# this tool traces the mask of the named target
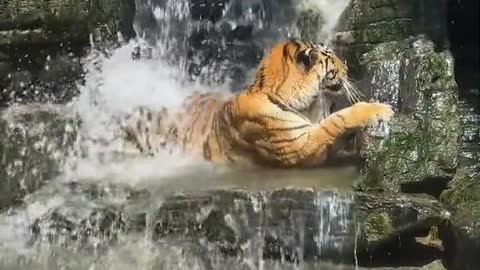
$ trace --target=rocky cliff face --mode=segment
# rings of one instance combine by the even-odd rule
[[[135,7],[133,1],[125,0],[90,1],[46,1],[15,0],[11,1],[0,1],[0,107],[12,102],[37,102],[54,101],[61,102],[70,99],[75,93],[75,89],[72,84],[81,77],[80,57],[89,43],[89,35],[101,28],[104,36],[116,36],[117,31],[122,32],[127,38],[133,36],[132,21]]]
[[[358,85],[367,97],[389,103],[396,108],[397,115],[391,126],[379,133],[377,129],[371,130],[363,153],[367,161],[363,173],[363,181],[358,184],[357,189],[410,193],[426,193],[438,198],[453,209],[451,222],[473,237],[478,237],[478,197],[474,195],[480,186],[480,180],[476,164],[480,164],[478,153],[477,126],[478,116],[472,108],[477,102],[472,90],[458,87],[457,82],[464,86],[465,77],[458,70],[473,70],[462,66],[463,59],[454,59],[459,53],[449,51],[449,44],[454,44],[454,49],[461,45],[448,39],[463,29],[446,24],[456,22],[449,19],[456,3],[445,1],[358,1],[353,0],[339,25],[338,42],[339,48],[353,68],[352,75],[359,81]],[[448,265],[452,269],[475,269],[477,261],[471,258],[469,262],[459,262],[455,265]],[[466,0],[464,8],[474,5]],[[479,54],[472,51],[472,57]],[[467,47],[470,42],[464,40]],[[474,72],[467,73],[474,77]],[[459,96],[465,98],[461,102]]]
[[[429,40],[433,41],[436,47],[442,48],[446,46],[447,42],[447,26],[445,20],[447,13],[447,0],[423,0],[419,1],[411,0],[392,0],[362,1],[352,0],[345,13],[344,12],[337,28],[337,41],[339,48],[350,62],[353,69],[352,74],[354,77],[361,76],[362,66],[359,62],[363,54],[371,50],[377,45],[385,42],[396,41],[400,41],[413,35],[424,34]]]

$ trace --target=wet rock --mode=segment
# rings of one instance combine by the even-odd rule
[[[455,176],[448,186],[448,189],[443,192],[440,197],[443,202],[451,207],[455,210],[452,217],[452,222],[464,231],[469,236],[480,239],[480,159],[480,119],[479,115],[475,113],[474,109],[463,102],[461,105],[462,134],[459,147],[460,149],[459,158],[460,166]]]
[[[206,254],[213,252],[233,257],[246,256],[255,261],[264,260],[280,260],[295,263],[321,258],[338,262],[350,262],[353,255],[353,246],[351,228],[350,198],[328,192],[314,192],[310,190],[281,190],[263,193],[253,193],[231,190],[219,190],[196,194],[167,196],[163,197],[146,191],[137,191],[127,188],[84,186],[74,187],[69,199],[60,206],[50,210],[32,224],[32,244],[43,242],[62,245],[69,248],[91,249],[95,247],[96,252],[103,252],[127,234],[141,233],[154,241],[160,248],[164,243],[181,248],[191,245],[199,246]],[[96,204],[112,195],[119,204],[111,205]]]
[[[4,106],[14,103],[39,102],[67,102],[76,94],[76,83],[81,79],[82,70],[77,67],[71,68],[79,65],[79,57],[85,54],[85,48],[89,46],[90,34],[100,33],[104,41],[111,40],[118,42],[117,31],[121,32],[128,38],[133,36],[132,20],[135,9],[133,0],[83,1],[53,1],[41,2],[28,0],[0,1],[0,106]],[[14,78],[17,72],[29,72],[32,76],[31,83],[18,87]],[[56,77],[45,81],[45,73],[50,73],[49,77]]]
[[[7,208],[14,204],[21,202],[25,195],[35,191],[47,181],[53,179],[59,172],[63,161],[75,139],[75,135],[72,127],[76,121],[64,117],[53,109],[51,111],[45,110],[32,111],[31,107],[22,113],[22,108],[13,108],[3,111],[0,115],[0,210]]]
[[[368,269],[370,270],[446,270],[446,268],[445,268],[440,260],[438,260],[422,267],[387,267],[373,268]]]
[[[447,16],[447,0],[405,0],[353,0],[343,14],[338,24],[337,42],[339,46],[339,50],[349,61],[351,68],[351,75],[356,78],[361,78],[363,73],[362,66],[359,62],[362,55],[371,50],[377,45],[385,42],[396,41],[401,41],[414,35],[423,34],[441,48],[445,47],[447,38],[447,25],[445,19]]]
[[[447,204],[455,208],[454,214],[452,217],[452,222],[460,228],[461,228],[469,235],[473,237],[480,238],[480,172],[472,168],[461,168],[449,184],[449,188],[441,194],[441,200]]]
[[[93,2],[89,1],[49,1],[45,3],[40,3],[36,1],[26,0],[14,0],[0,2],[0,47],[11,47],[39,45],[45,43],[76,42],[83,42],[88,41],[88,35],[99,25],[106,24],[114,32],[120,29],[120,21],[122,13],[122,9],[128,5],[127,1],[118,0],[98,1]]]
[[[362,155],[368,160],[363,172],[365,177],[359,188],[369,190],[400,191],[410,193],[425,193],[438,197],[454,174],[457,166],[458,146],[457,142],[460,135],[457,89],[453,73],[453,59],[448,51],[437,52],[432,42],[419,37],[381,44],[362,58],[366,71],[363,88],[368,91],[367,95],[377,100],[391,104],[396,110],[397,117],[393,122],[384,139],[375,136],[372,131]]]
[[[240,190],[215,190],[183,195],[162,195],[155,192],[139,191],[129,188],[78,184],[69,188],[71,195],[66,202],[42,216],[32,225],[33,243],[47,240],[50,244],[63,243],[67,246],[90,249],[95,242],[97,252],[105,251],[126,235],[137,233],[144,234],[158,245],[168,243],[172,246],[194,245],[205,251],[215,252],[235,258],[249,255],[254,260],[279,260],[292,263],[326,261],[353,265],[355,250],[359,264],[365,266],[421,265],[443,257],[443,246],[426,247],[424,243],[419,245],[417,239],[424,237],[434,228],[438,229],[437,240],[442,241],[447,222],[444,209],[435,199],[423,196],[395,196],[383,194],[359,193],[353,198],[347,194],[343,195],[332,192],[300,189],[289,189],[259,192],[248,192]],[[104,204],[108,197],[116,198],[116,204]]]
[[[415,266],[421,264],[426,264],[436,259],[443,258],[444,245],[442,240],[448,229],[448,220],[449,214],[438,201],[431,197],[425,196],[399,195],[393,194],[357,193],[356,205],[357,235],[357,255],[360,265],[369,266],[382,266],[405,265]]]

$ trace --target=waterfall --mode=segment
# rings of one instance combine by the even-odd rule
[[[178,106],[193,91],[239,91],[247,84],[253,72],[268,48],[278,41],[299,36],[296,22],[305,9],[320,11],[326,23],[320,35],[328,39],[341,12],[341,4],[336,1],[310,0],[300,4],[293,0],[152,0],[148,1],[136,0],[135,27],[137,37],[116,47],[98,46],[96,38],[92,34],[92,48],[83,61],[85,72],[84,82],[78,84],[80,95],[60,110],[29,110],[24,115],[12,109],[3,113],[0,122],[7,135],[0,137],[0,141],[11,146],[2,156],[8,166],[8,179],[12,182],[21,177],[21,187],[34,182],[33,188],[17,193],[30,193],[21,204],[0,213],[0,269],[151,269],[155,267],[159,269],[316,269],[326,261],[349,262],[352,254],[352,196],[334,192],[305,189],[279,190],[260,188],[239,192],[229,186],[253,177],[257,181],[280,181],[289,178],[288,185],[295,185],[310,173],[303,172],[273,174],[269,172],[240,173],[190,159],[179,153],[165,153],[153,158],[142,157],[123,145],[119,137],[118,120],[138,105],[170,108]],[[192,197],[173,196],[179,190],[189,193]],[[29,119],[28,114],[37,115],[38,119]],[[338,182],[345,181],[342,173]],[[318,175],[309,177],[318,180]],[[39,176],[39,170],[46,175]]]

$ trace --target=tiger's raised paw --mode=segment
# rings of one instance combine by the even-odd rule
[[[358,113],[363,114],[366,116],[368,124],[375,124],[381,122],[388,122],[393,118],[394,112],[391,106],[385,103],[373,102],[368,103],[366,102],[361,102],[354,105],[359,109]]]

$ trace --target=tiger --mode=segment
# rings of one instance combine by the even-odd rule
[[[272,47],[260,63],[251,84],[242,91],[236,94],[206,93],[197,92],[186,99],[180,110],[172,111],[166,109],[154,110],[143,107],[138,108],[129,124],[124,127],[127,140],[135,144],[142,153],[154,155],[156,150],[174,147],[192,156],[219,164],[236,164],[287,168],[321,166],[325,164],[345,135],[362,129],[373,122],[389,122],[394,113],[390,105],[378,102],[352,102],[346,107],[332,113],[327,106],[319,109],[324,116],[317,120],[311,120],[306,113],[320,97],[337,96],[349,88],[348,68],[346,64],[331,50],[320,44],[296,39],[292,39],[278,43]]]

